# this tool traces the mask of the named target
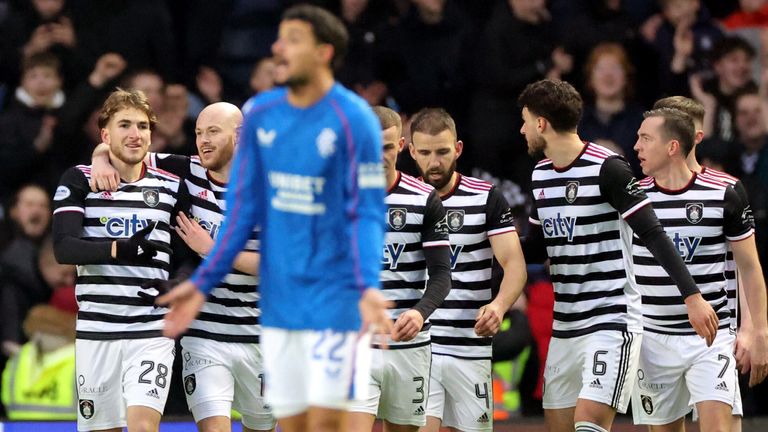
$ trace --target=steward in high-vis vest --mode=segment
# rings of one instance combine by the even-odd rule
[[[9,360],[2,374],[2,402],[5,407],[9,420],[76,420],[77,400],[75,382],[75,355],[74,344],[67,344],[48,353],[43,353],[36,342],[27,342],[18,353]]]

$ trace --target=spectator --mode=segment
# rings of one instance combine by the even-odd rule
[[[768,27],[768,1],[764,0],[739,0],[739,9],[733,12],[727,16],[721,21],[723,26],[729,31],[745,28],[764,27]]]
[[[413,114],[423,107],[436,106],[445,108],[460,123],[466,108],[465,100],[468,81],[463,61],[467,58],[471,30],[467,24],[468,20],[455,0],[412,0],[412,5],[407,15],[396,25],[383,32],[380,47],[379,60],[381,65],[386,65],[387,70],[382,72],[385,76],[384,80],[392,96],[399,105],[401,111],[406,114]]]
[[[752,62],[755,56],[754,48],[743,39],[733,36],[727,36],[718,42],[713,48],[711,54],[714,77],[699,84],[699,78],[695,77],[691,80],[690,90],[694,98],[704,105],[705,109],[709,115],[705,118],[704,131],[706,137],[712,137],[725,142],[733,141],[735,137],[733,128],[734,98],[736,94],[742,91],[755,89],[756,85],[752,79]]]
[[[152,0],[103,0],[94,2],[90,0],[69,0],[75,22],[88,24],[79,27],[79,48],[87,60],[88,65],[95,64],[96,60],[104,54],[110,52],[116,53],[123,57],[131,70],[148,69],[157,70],[166,81],[176,79],[178,74],[174,35],[172,29],[170,13],[165,2]]]
[[[689,72],[696,72],[704,69],[708,66],[698,60],[707,58],[705,54],[711,50],[717,41],[722,38],[722,33],[716,23],[711,17],[706,7],[702,6],[700,0],[660,0],[662,21],[657,17],[653,17],[648,20],[658,23],[656,31],[644,31],[644,36],[656,51],[659,57],[658,63],[659,67],[658,73],[662,94],[687,94],[687,84],[686,79]]]
[[[376,0],[340,0],[340,8],[339,13],[349,32],[349,46],[344,62],[337,72],[337,79],[347,87],[353,89],[369,103],[374,106],[383,104],[388,89],[382,80],[380,72],[377,68],[375,50],[389,17],[389,12],[384,1]]]
[[[0,56],[3,60],[0,64],[0,80],[13,85],[17,84],[19,70],[24,60],[35,54],[50,52],[61,60],[66,88],[72,88],[87,71],[88,63],[78,48],[78,35],[65,0],[32,0],[27,7],[14,9],[0,27]]]
[[[633,147],[637,139],[636,130],[643,119],[643,109],[632,102],[634,79],[634,68],[621,45],[614,43],[604,43],[597,46],[592,52],[585,65],[586,86],[587,92],[592,99],[590,103],[586,104],[578,130],[581,137],[612,149],[626,157],[637,176],[642,177],[638,159]]]
[[[0,253],[0,268],[2,275],[0,290],[0,301],[1,336],[3,354],[7,355],[16,352],[24,341],[22,322],[28,310],[36,304],[47,301],[50,296],[50,289],[41,281],[38,271],[37,259],[39,246],[48,229],[50,220],[50,200],[48,194],[40,186],[28,185],[19,190],[10,206],[10,226],[5,228],[13,233],[13,237]]]
[[[521,124],[519,111],[516,101],[519,94],[527,84],[546,76],[558,78],[572,70],[572,59],[553,38],[553,32],[544,0],[508,0],[498,2],[491,19],[485,29],[476,62],[477,78],[471,106],[470,121],[471,140],[476,144],[468,147],[477,149],[472,154],[473,163],[478,167],[496,177],[511,179],[521,185],[526,185],[530,180],[531,161],[527,156],[519,134]]]
[[[275,70],[276,64],[274,58],[270,57],[264,57],[256,63],[251,73],[250,78],[249,85],[252,92],[255,95],[271,89],[275,86]]]
[[[194,143],[194,121],[189,116],[189,101],[186,87],[179,84],[167,85],[160,74],[151,70],[146,69],[137,71],[124,80],[123,87],[141,90],[146,95],[150,105],[157,115],[158,122],[152,136],[151,151],[184,155],[193,155],[197,153]]]
[[[5,200],[22,184],[34,181],[44,185],[52,184],[57,173],[52,172],[50,153],[54,138],[54,130],[56,126],[58,109],[64,104],[65,96],[61,89],[62,83],[61,76],[59,72],[60,62],[52,53],[39,53],[26,58],[23,63],[21,85],[16,89],[15,98],[12,104],[0,117],[0,159],[5,161],[5,167],[0,172],[0,199]]]

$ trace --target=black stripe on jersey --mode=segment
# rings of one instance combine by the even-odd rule
[[[574,236],[572,241],[569,241],[567,237],[557,237],[553,238],[549,237],[545,238],[545,242],[546,246],[573,246],[581,244],[586,244],[602,242],[603,241],[616,240],[620,239],[620,232],[617,230],[612,230],[610,231],[580,236]]]
[[[537,200],[537,207],[541,208],[548,207],[581,206],[599,205],[605,202],[605,197],[599,196],[577,196],[574,202],[568,202],[565,197],[546,198]]]
[[[481,300],[445,300],[440,307],[444,309],[478,309],[481,307],[486,305],[489,301]]]
[[[251,316],[243,317],[222,315],[202,312],[196,317],[197,320],[202,321],[206,321],[219,323],[226,324],[249,325],[255,325],[259,324],[259,316]]]
[[[207,176],[203,177],[198,176],[196,170],[192,170],[190,166],[190,174],[184,179],[189,183],[198,187],[199,188],[207,191],[207,193],[213,193],[216,199],[223,199],[225,194],[225,190],[214,190],[211,188],[210,181]],[[198,165],[199,169],[205,170],[203,167]]]
[[[390,281],[381,281],[382,290],[393,289],[413,289],[420,290],[425,289],[426,285],[426,281],[423,280],[412,282],[397,280]]]
[[[152,280],[152,278],[124,277],[118,276],[77,276],[77,285],[88,285],[92,284],[107,285],[134,286],[139,286],[144,283]]]
[[[469,225],[465,223],[461,229],[459,234],[481,234],[486,233],[488,229],[487,225]],[[447,209],[450,210],[450,208]]]
[[[623,259],[623,254],[621,250],[617,250],[613,251],[607,251],[594,254],[582,255],[557,255],[550,258],[550,265],[567,264],[593,264],[608,261]]]
[[[112,304],[130,306],[147,306],[147,301],[139,297],[129,297],[108,295],[86,294],[76,296],[78,302],[91,302],[105,304]]]
[[[542,189],[559,187],[563,187],[563,185],[571,181],[576,181],[579,183],[579,187],[599,185],[599,176],[592,176],[590,177],[575,177],[570,179],[562,178],[547,180],[537,180],[532,182],[532,189]]]
[[[561,330],[553,330],[552,337],[559,338],[573,338],[589,334],[598,331],[610,330],[621,331],[626,331],[627,329],[626,323],[601,323],[581,329],[565,331]]]
[[[144,323],[158,321],[163,319],[163,315],[144,315],[130,316],[106,314],[107,313],[90,312],[78,311],[78,319],[81,320],[100,321],[110,323],[130,324],[135,323]]]
[[[479,242],[468,244],[463,245],[461,252],[466,254],[472,252],[479,250],[487,249],[491,248],[489,240],[486,238]],[[464,232],[462,228],[462,235]]]
[[[558,321],[571,322],[583,320],[603,315],[625,313],[627,312],[627,307],[624,303],[620,305],[612,305],[593,309],[586,311],[574,313],[567,313],[555,311],[553,313],[553,318]]]
[[[723,224],[722,218],[703,218],[694,226],[701,227],[716,227],[720,228]],[[685,219],[664,219],[664,227],[670,228],[681,227],[689,227],[693,224]]]
[[[560,302],[575,303],[602,298],[615,297],[622,297],[625,293],[624,287],[608,291],[586,292],[580,292],[572,294],[568,293],[559,293],[555,292],[555,301]]]
[[[103,332],[79,331],[76,331],[76,338],[86,340],[112,340],[135,339],[158,338],[163,336],[161,330],[157,330],[137,331],[133,332],[129,331],[123,332],[109,332],[101,333]]]
[[[453,279],[451,283],[451,290],[462,290],[479,291],[486,290],[490,288],[489,279],[486,279],[469,282],[460,281]]]
[[[393,309],[410,309],[414,307],[420,300],[421,299],[404,299],[400,300],[393,300],[394,305]]]
[[[255,289],[253,285],[246,285],[248,284],[240,285],[235,285],[222,282],[222,283],[218,284],[216,288],[226,289],[227,290],[234,293],[253,293]]]
[[[587,216],[579,216],[576,221],[576,226],[585,226],[600,223],[612,222],[618,220],[618,212],[608,212],[600,214]]]
[[[424,271],[426,267],[426,260],[418,260],[411,262],[401,262],[397,264],[397,268],[392,271],[399,273],[404,272]],[[383,264],[382,269],[385,270],[390,270],[390,264],[386,263],[388,264]]]
[[[663,286],[674,285],[671,279],[668,275],[655,277],[656,276],[644,276],[636,275],[636,282],[642,285],[657,286]],[[721,282],[726,281],[724,273],[713,273],[715,274],[697,275],[692,275],[694,280],[698,285],[703,284]]]
[[[723,257],[719,255],[694,255],[692,259],[686,260],[686,265],[707,264],[719,263],[723,261]],[[658,266],[659,264],[657,260],[653,257],[640,256],[636,255],[632,257],[634,264],[638,265],[653,266]],[[726,272],[726,279],[728,276],[728,272]]]
[[[670,199],[672,200],[665,200],[653,201],[652,205],[654,209],[680,209],[680,200]],[[704,204],[704,208],[721,207],[722,205],[722,200],[693,199],[689,199],[686,201]],[[698,190],[711,193],[714,190],[710,188],[704,189],[698,188]],[[662,193],[655,191],[649,191],[645,188],[647,193]],[[694,188],[686,189],[686,192],[694,190]]]
[[[156,207],[152,207],[139,200],[135,201],[119,200],[94,200],[86,198],[86,207],[91,208],[128,208],[137,210],[146,210],[148,209],[172,213],[174,206],[164,202],[159,202]]]
[[[470,271],[485,270],[490,269],[493,263],[493,259],[483,259],[483,260],[468,262],[462,262],[456,263],[454,269],[452,269],[452,272],[465,272]]]
[[[602,281],[615,280],[626,277],[626,272],[623,268],[619,270],[617,270],[606,272],[592,272],[584,275],[574,274],[564,275],[566,274],[559,274],[551,275],[551,281],[564,284],[569,283],[585,283],[593,281]]]
[[[442,336],[431,335],[432,343],[441,345],[458,346],[492,346],[492,338],[488,337],[484,338],[457,337],[453,336],[448,337]]]
[[[371,344],[371,348],[376,349],[398,350],[411,349],[426,346],[431,344],[431,340],[427,340],[422,342],[413,344],[395,345],[391,344],[385,347],[381,345],[375,344]]]
[[[191,205],[198,207],[213,213],[220,213],[220,210],[217,204],[203,199],[195,195],[190,195],[190,201]]]
[[[680,305],[684,304],[682,297],[678,295],[672,296],[650,296],[642,295],[642,304],[669,305]],[[724,289],[717,292],[702,293],[702,297],[708,302],[717,301],[726,296],[725,290]]]
[[[430,318],[430,323],[433,325],[438,326],[458,328],[473,328],[476,324],[476,320],[464,320],[454,319],[448,320],[436,319]]]
[[[229,343],[246,343],[257,344],[261,341],[258,335],[227,335],[210,332],[198,329],[189,329],[184,335],[184,337],[195,337]]]
[[[687,314],[665,315],[649,315],[647,314],[643,317],[650,319],[661,321],[683,321],[685,322],[674,324],[669,324],[653,323],[653,326],[657,327],[662,326],[668,328],[692,328],[688,320],[689,318]],[[730,310],[721,311],[721,309],[727,306],[724,302],[716,308],[712,308],[716,310],[716,314],[720,320],[726,319],[730,317]]]
[[[258,307],[256,302],[243,301],[239,299],[229,298],[225,298],[217,297],[213,295],[209,295],[206,302],[224,306],[229,307],[235,307],[254,308],[254,309]]]

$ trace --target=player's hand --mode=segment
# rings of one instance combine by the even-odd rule
[[[506,311],[501,309],[498,305],[492,302],[479,309],[476,318],[476,323],[474,329],[476,334],[482,337],[495,335],[500,329],[504,314]]]
[[[164,252],[169,254],[173,251],[167,246],[157,241],[148,240],[147,238],[155,228],[157,223],[149,220],[147,226],[137,232],[129,238],[116,240],[116,251],[115,258],[122,263],[127,264],[135,264],[139,265],[146,264],[151,264],[158,251]]]
[[[108,158],[100,157],[94,157],[92,161],[91,178],[89,182],[92,192],[105,191],[116,191],[120,182],[120,177],[118,172],[111,164]]]
[[[145,282],[140,285],[141,290],[136,294],[144,301],[146,305],[152,305],[156,307],[155,301],[158,297],[167,293],[176,285],[181,281],[174,279],[169,280],[159,279],[152,279]],[[159,294],[152,294],[146,291],[154,288]]]
[[[166,314],[164,318],[165,323],[163,331],[164,336],[171,338],[176,338],[186,331],[201,309],[206,299],[191,280],[187,280],[174,287],[167,293],[158,297],[155,302],[158,306],[166,306],[170,309]]]
[[[404,342],[412,340],[416,337],[423,326],[424,322],[424,319],[420,312],[410,308],[399,316],[394,324],[391,334],[392,340],[396,342]]]
[[[750,364],[751,370],[749,382],[749,387],[752,387],[762,382],[768,374],[768,329],[761,331],[754,331],[753,334],[750,354]]]
[[[387,309],[393,307],[394,303],[386,300],[380,290],[372,288],[368,288],[364,292],[359,302],[359,308],[364,329],[370,327],[374,333],[383,334],[391,334],[393,329],[393,322],[389,317]]]
[[[187,215],[180,211],[176,218],[177,224],[175,230],[182,240],[195,252],[202,255],[207,255],[211,250],[215,243],[208,232],[195,221],[186,216]]]
[[[685,299],[689,320],[693,328],[699,336],[705,339],[707,346],[711,346],[716,337],[719,321],[717,316],[710,304],[706,301],[700,293],[689,296]]]
[[[743,327],[738,330],[734,347],[734,355],[736,362],[737,368],[741,374],[745,374],[749,372],[751,367],[751,346],[753,338],[752,331]]]

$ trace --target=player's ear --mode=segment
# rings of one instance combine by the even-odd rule
[[[670,140],[668,144],[668,156],[671,156],[678,153],[681,153],[681,148],[680,144],[678,140]]]
[[[416,150],[414,144],[411,142],[409,142],[408,146],[409,152],[412,158],[412,159],[416,160]]]
[[[110,138],[108,130],[105,128],[101,128],[100,131],[101,142],[106,143],[108,146],[110,143]]]
[[[461,140],[457,140],[455,146],[456,153],[457,155],[457,159],[463,152],[463,143]]]
[[[398,152],[399,153],[403,150],[405,143],[405,138],[403,137],[401,137],[398,142],[397,144]]]
[[[331,65],[333,60],[335,50],[332,44],[327,43],[323,43],[318,45],[320,56],[324,63]]]

